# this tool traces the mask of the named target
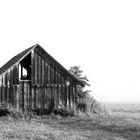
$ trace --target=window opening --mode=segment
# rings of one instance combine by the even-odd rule
[[[29,53],[24,59],[20,61],[19,74],[20,80],[31,80],[31,53]]]

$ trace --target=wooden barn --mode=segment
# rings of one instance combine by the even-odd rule
[[[83,87],[85,85],[84,84],[73,76],[58,62],[39,45],[37,44],[20,53],[7,62],[5,65],[0,68],[0,104],[4,103],[13,108],[15,108],[18,110],[27,110],[39,108],[44,109],[48,109],[48,108],[53,100],[54,108],[58,108],[60,106],[74,108],[76,104],[77,100],[76,86],[79,85]]]

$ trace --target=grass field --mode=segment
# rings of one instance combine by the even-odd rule
[[[33,117],[30,121],[26,121],[23,119],[16,120],[9,116],[10,117],[1,117],[0,120],[0,140],[54,140],[140,140],[140,116],[139,107],[131,109],[133,108],[124,107],[120,105],[120,107],[114,105],[109,108],[110,112],[110,116],[109,114],[104,115],[102,114],[99,115],[95,114],[92,116],[86,116],[83,114],[78,115],[80,116],[74,117],[63,118],[52,115],[50,117],[46,116],[40,117]]]

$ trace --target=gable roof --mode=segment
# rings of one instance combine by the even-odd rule
[[[57,61],[47,52],[38,44],[37,44],[35,45],[34,45],[31,47],[23,51],[17,55],[15,56],[11,59],[5,64],[0,68],[0,75],[1,75],[6,71],[9,69],[16,63],[20,60],[22,60],[30,51],[31,53],[31,50],[37,47],[38,47],[44,51],[51,59],[65,71],[67,72],[69,76],[75,80],[78,84],[84,87],[84,84],[79,80],[69,73],[70,72],[66,69]]]
[[[2,74],[11,67],[20,59],[26,55],[26,53],[28,53],[31,49],[32,51],[32,49],[34,46],[31,47],[23,51],[17,55],[15,56],[11,59],[5,64],[0,68],[0,76]]]

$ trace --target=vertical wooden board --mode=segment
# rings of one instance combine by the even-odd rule
[[[52,66],[51,69],[51,84],[54,84],[54,70]]]
[[[9,101],[10,107],[12,103],[11,102],[11,98],[12,90],[12,86],[10,84],[9,91]]]
[[[57,83],[60,84],[61,84],[60,79],[61,78],[59,72],[57,74]]]
[[[42,107],[44,110],[45,106],[45,87],[43,87],[42,90]]]
[[[42,108],[42,97],[41,99],[42,95],[42,90],[40,86],[39,88],[39,108]]]
[[[59,85],[56,85],[56,103],[58,109],[59,103]]]
[[[35,104],[34,100],[35,96],[34,97],[35,93],[35,90],[34,92],[35,88],[34,86],[31,86],[31,90],[32,98],[31,97],[32,100],[31,101],[32,107],[30,108],[35,109]]]
[[[56,72],[56,83],[59,84],[59,78],[58,69]]]
[[[17,99],[16,101],[17,95],[17,86],[12,86],[14,87],[14,91],[13,102],[14,108],[16,108],[17,104]]]
[[[39,58],[40,62],[39,61],[40,65],[40,77],[39,75],[40,79],[40,85],[42,85],[42,58],[43,57],[39,56],[40,60]]]
[[[37,64],[38,57],[37,59],[37,54],[38,53],[34,52],[34,56],[35,64],[35,85],[39,84],[37,83],[38,77],[38,64],[37,66],[38,62]]]
[[[54,108],[56,108],[56,87],[57,86],[53,85],[53,92],[54,104]]]
[[[7,85],[10,85],[10,70],[8,70],[7,75]]]
[[[57,84],[57,71],[55,67],[54,72],[54,84]]]
[[[16,106],[17,110],[21,109],[19,107],[19,85],[17,85],[17,89],[16,98]]]
[[[12,84],[11,89],[11,104],[13,108],[14,106],[14,86]]]
[[[36,105],[36,85],[34,88],[34,110],[37,106]]]
[[[32,85],[35,85],[35,61],[34,50],[32,50],[31,53],[31,81]]]
[[[58,98],[58,86],[56,85],[55,89],[55,93],[56,105],[56,110],[58,107],[58,103],[59,105]]]
[[[44,102],[44,107],[46,110],[47,106],[47,87],[45,85],[44,89],[45,89]]]
[[[9,105],[9,99],[10,89],[9,85],[7,85],[7,102]]]
[[[22,110],[23,110],[22,105],[22,84],[20,82],[19,87],[18,93],[19,97],[19,109]]]
[[[15,66],[14,64],[13,71],[13,83],[15,84],[19,84],[19,66],[18,62]]]
[[[51,91],[50,86],[47,86],[47,89],[46,94],[47,92],[46,96],[47,94],[46,99],[46,109],[50,109],[48,108],[50,103],[51,97]]]
[[[64,95],[63,96],[64,106],[67,107],[66,96],[66,89],[64,83],[63,86],[63,91]]]
[[[58,74],[60,75],[59,78],[59,83],[62,84],[62,79],[61,72]]]
[[[62,84],[61,86],[61,100],[63,106],[64,104],[64,89]]]
[[[24,93],[24,83],[23,81],[21,87],[22,85],[22,102],[21,100],[22,104],[22,110],[24,110],[24,103],[25,105],[24,98],[25,94]]]
[[[69,107],[71,107],[71,95],[70,84],[68,87],[69,97],[68,101],[69,99]]]
[[[5,84],[5,74],[1,77],[3,77],[3,87]]]
[[[38,54],[38,59],[37,63],[38,67],[38,85],[42,84],[41,83],[41,58]]]
[[[42,76],[41,75],[42,79],[42,85],[46,84],[44,83],[45,79],[45,62],[43,58],[42,60],[42,74],[41,72]]]
[[[0,87],[2,84],[2,75],[0,78]]]
[[[25,112],[27,109],[27,91],[28,93],[27,88],[27,84],[28,83],[24,82],[24,108]]]
[[[73,85],[71,85],[71,105],[73,108],[73,101],[74,103],[73,98]]]
[[[1,104],[3,101],[3,84],[1,87]]]
[[[5,90],[5,101],[7,105],[7,85],[4,86]]]
[[[13,84],[12,88],[13,92],[12,92],[11,97],[12,99],[11,98],[12,106],[13,108],[14,106],[14,100],[15,88]]]
[[[30,93],[29,88],[29,83],[27,81],[27,111],[29,108],[29,91]]]
[[[4,95],[5,97],[4,93],[4,89],[5,91],[4,86],[3,84],[2,89],[2,101],[3,103],[5,101],[4,97],[5,99]]]
[[[50,76],[51,78],[50,69],[50,65],[48,65],[48,84],[50,84]]]
[[[20,65],[16,64],[15,64],[13,68],[13,83],[14,85],[19,83],[19,67],[18,66]]]
[[[2,89],[0,84],[0,104],[2,103],[1,99],[2,100],[1,96],[2,96],[1,88]]]
[[[68,87],[70,86],[66,85],[66,97],[67,103],[67,107],[69,107],[69,91]]]
[[[61,79],[62,84],[65,84],[65,80],[63,76],[63,73],[61,76],[62,81]]]
[[[74,91],[74,85],[72,85],[72,89],[73,101],[73,108],[75,105],[75,97],[74,93],[75,89]]]
[[[64,85],[65,91],[65,105],[67,108],[67,85]]]
[[[9,74],[5,73],[5,81],[4,85],[7,85],[7,75]]]
[[[44,73],[45,81],[45,85],[48,84],[48,65],[46,61],[45,63],[45,75]]]
[[[11,68],[10,71],[10,85],[13,85],[13,68]]]
[[[52,71],[52,67],[50,65],[50,84],[52,84],[52,79],[53,81],[52,77],[53,79]]]
[[[61,85],[59,85],[59,105],[62,105],[61,92],[62,94],[61,90],[61,88],[62,90]]]
[[[38,108],[38,88],[37,85],[35,89],[36,95],[36,101],[35,99],[36,103],[34,104],[36,104],[36,108]]]
[[[31,86],[30,83],[28,88],[29,92],[29,109],[33,108],[32,107],[32,94],[31,90]]]
[[[39,85],[39,79],[40,81],[39,77],[40,73],[39,72],[39,66],[40,68],[39,63],[39,55],[37,53],[37,85]]]
[[[40,109],[41,107],[41,88],[39,86],[38,95],[38,105]]]
[[[73,84],[73,103],[75,109],[75,86]]]

